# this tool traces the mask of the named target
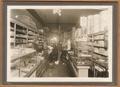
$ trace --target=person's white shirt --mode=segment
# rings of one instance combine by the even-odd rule
[[[48,46],[48,54],[50,54],[52,52],[53,48],[52,46]]]

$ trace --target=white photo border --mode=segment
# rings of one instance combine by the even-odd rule
[[[108,43],[109,43],[108,45],[109,51],[108,49],[109,53],[108,51],[109,60],[107,61],[109,61],[108,65],[109,67],[108,71],[109,73],[109,77],[107,78],[92,78],[94,77],[90,78],[91,77],[87,78],[83,78],[75,77],[76,78],[72,77],[73,78],[69,77],[68,78],[66,77],[59,77],[61,78],[57,77],[58,78],[52,77],[48,77],[32,78],[23,78],[25,77],[14,78],[10,76],[10,56],[9,57],[8,55],[10,55],[10,33],[9,34],[10,30],[10,10],[13,9],[39,9],[41,7],[41,9],[52,9],[56,8],[65,9],[83,9],[90,8],[88,9],[101,8],[99,9],[104,8],[111,8],[113,11],[113,6],[111,5],[103,5],[105,6],[98,5],[94,6],[96,5],[92,6],[86,5],[78,6],[74,5],[68,6],[63,6],[59,5],[58,7],[58,5],[54,6],[56,5],[52,6],[46,5],[47,6],[43,5],[45,6],[35,6],[31,5],[33,6],[21,5],[22,6],[18,5],[20,6],[14,5],[15,6],[9,5],[8,4],[7,8],[7,82],[112,82],[113,72],[112,65],[114,64],[112,63],[113,57],[112,59],[113,55],[113,46],[112,48],[113,44],[113,29],[112,29],[109,30]],[[112,16],[114,15],[111,12]],[[114,23],[113,22],[112,20],[112,24]],[[113,25],[111,27],[112,28],[113,28]]]

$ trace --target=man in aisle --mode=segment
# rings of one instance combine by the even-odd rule
[[[53,46],[48,46],[49,52],[48,50],[49,54],[49,57],[50,63],[55,63],[53,62],[57,61],[58,53],[58,49],[57,45],[54,44]]]
[[[57,47],[58,48],[57,51],[58,53],[56,58],[57,58],[55,62],[55,64],[59,64],[61,58],[62,50],[62,42],[60,42]]]
[[[67,47],[65,46],[62,47],[61,58],[61,62],[64,64],[67,60],[67,56],[68,54]]]

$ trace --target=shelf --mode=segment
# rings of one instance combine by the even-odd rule
[[[26,43],[26,40],[22,39],[16,39],[15,43]]]
[[[97,45],[92,45],[88,44],[88,46],[89,46],[93,47],[91,46],[98,48],[102,48],[106,49],[108,47]]]
[[[32,29],[28,28],[28,33],[30,31],[35,33],[36,31]]]
[[[94,53],[93,56],[94,59],[102,59],[107,60],[109,59],[105,56],[100,57],[102,56]]]
[[[94,35],[92,36],[104,35],[105,33],[105,31],[101,31],[97,33],[92,34]]]
[[[103,35],[107,32],[103,31],[101,31],[96,33],[90,34],[87,35],[90,37],[92,37],[100,35]]]
[[[27,37],[28,36],[20,35],[16,35],[17,38],[22,38],[26,39]]]
[[[107,71],[108,67],[107,65],[100,62],[93,59],[88,59],[97,65],[106,69]]]
[[[95,47],[100,48],[104,48],[104,49],[108,47],[97,45],[92,45]]]
[[[108,57],[108,55],[104,54],[99,53],[101,52],[97,53],[99,52],[93,52],[96,54],[106,57]]]
[[[16,29],[16,33],[27,34],[27,31],[23,30]]]
[[[28,36],[28,40],[34,40],[35,38],[35,36]]]
[[[16,24],[16,29],[19,29],[26,30],[28,29],[23,26]]]
[[[104,41],[106,39],[94,39],[94,41]]]
[[[34,36],[34,34],[32,34],[28,33],[29,36]]]
[[[14,38],[14,35],[11,35],[10,38]]]
[[[33,40],[28,40],[28,43],[33,43],[35,41]]]
[[[28,35],[31,36],[35,35],[35,32],[31,31],[28,31]]]
[[[28,40],[35,40],[32,38],[28,38]]]
[[[32,39],[33,41],[35,37],[36,39],[36,33],[38,33],[36,28],[32,26],[27,25],[23,23],[22,22],[15,19],[12,19],[11,17],[10,22],[10,32],[14,34],[11,36],[11,39],[15,38],[14,39],[14,44],[15,42],[14,47],[16,47],[18,45],[27,44],[28,43],[32,43],[33,42]],[[29,41],[30,40],[32,41]],[[26,46],[27,48],[27,45]]]
[[[91,34],[91,37],[89,34],[88,38],[89,36],[90,40],[92,36],[93,41],[90,41],[89,39],[89,43],[91,43],[87,45],[93,49],[94,50],[89,50],[89,52],[91,52],[92,57],[91,61],[95,63],[93,64],[95,64],[101,67],[102,69],[102,67],[106,69],[107,70],[108,63],[105,61],[108,61],[107,48],[106,44],[106,40],[105,36],[106,32],[104,31],[102,31],[97,33]]]

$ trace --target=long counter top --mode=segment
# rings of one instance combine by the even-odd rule
[[[11,61],[13,61],[25,56],[30,54],[36,52],[34,49],[30,48],[18,48],[20,49],[16,48],[15,49],[11,49],[10,51],[10,55]]]

